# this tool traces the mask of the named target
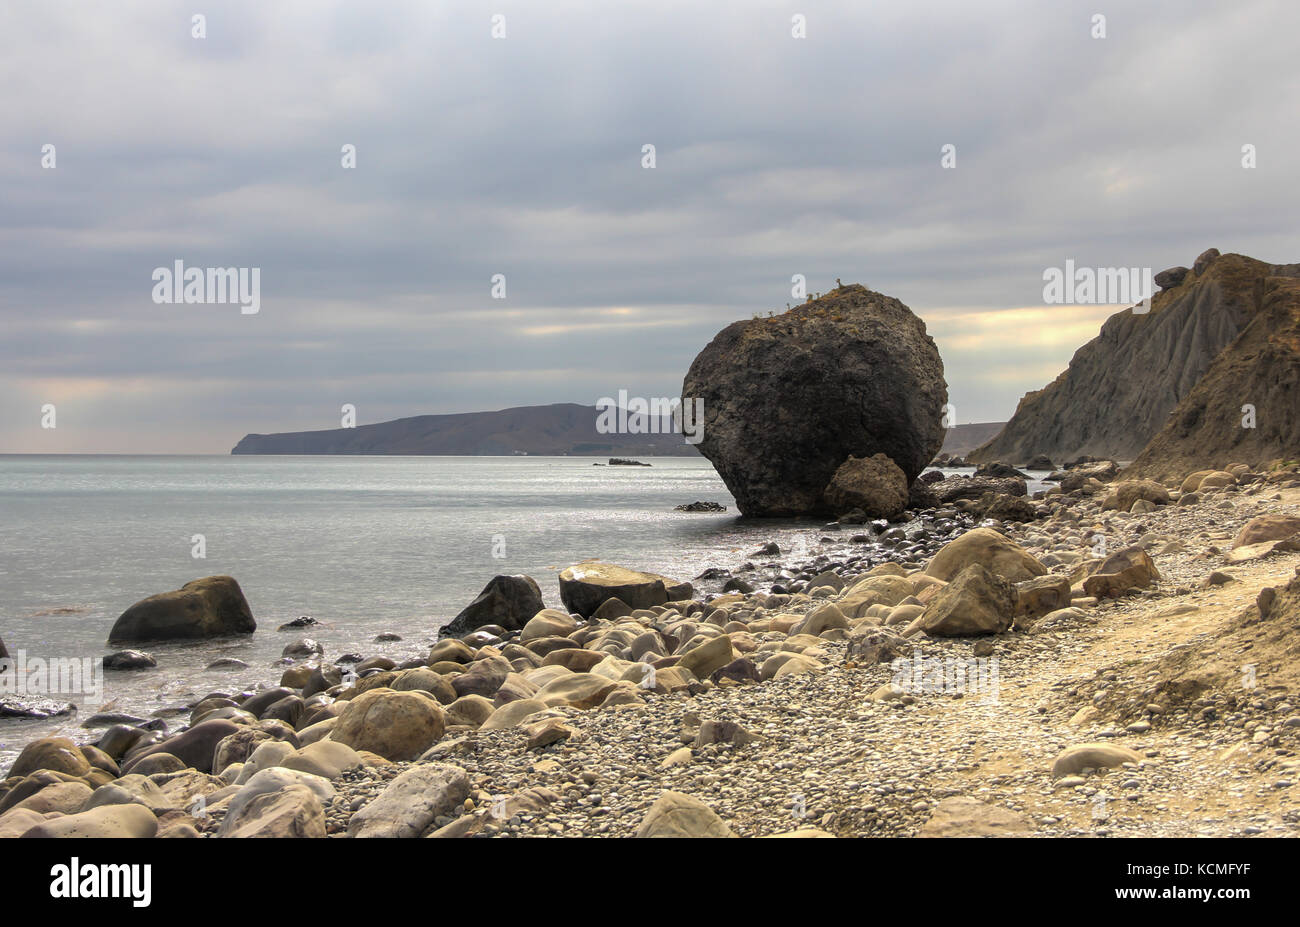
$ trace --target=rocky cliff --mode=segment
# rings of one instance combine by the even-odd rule
[[[1287,269],[1237,254],[1220,255],[1214,248],[1199,257],[1193,269],[1175,268],[1155,276],[1162,288],[1147,314],[1125,309],[1107,320],[1098,336],[1077,351],[1066,370],[1044,389],[1026,394],[1002,433],[967,455],[971,461],[1022,463],[1041,453],[1059,462],[1085,455],[1132,460],[1166,424],[1173,409],[1190,393],[1218,355],[1239,336],[1258,310],[1260,286],[1266,277]]]
[[[899,300],[850,284],[779,315],[735,322],[723,329],[697,356],[684,380],[683,399],[703,399],[703,439],[698,448],[714,465],[745,515],[784,516],[829,512],[823,493],[836,470],[849,458],[886,454],[911,482],[937,453],[944,439],[943,416],[947,395],[942,362],[924,324]]]
[[[1206,373],[1170,415],[1166,423],[1125,474],[1166,480],[1199,469],[1220,469],[1238,462],[1260,470],[1275,461],[1300,459],[1300,278],[1300,264],[1273,268],[1288,274],[1257,279],[1255,288],[1260,307],[1237,339],[1215,358]]]

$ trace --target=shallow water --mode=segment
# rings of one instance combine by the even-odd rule
[[[99,657],[111,651],[104,642],[116,617],[134,601],[205,575],[224,573],[237,577],[259,624],[257,634],[237,640],[151,646],[158,669],[106,675],[102,709],[147,713],[213,691],[276,682],[283,646],[305,633],[323,643],[327,662],[349,652],[405,658],[426,650],[441,625],[455,616],[496,573],[528,573],[538,581],[547,605],[559,606],[557,570],[590,556],[689,580],[708,566],[734,567],[758,544],[776,538],[790,561],[810,557],[818,544],[820,520],[748,520],[737,517],[734,501],[709,463],[701,458],[646,458],[652,467],[595,467],[604,458],[478,457],[200,457],[0,456],[0,633],[11,652],[46,657]],[[42,721],[0,721],[0,769],[32,736],[76,728],[97,707],[84,698],[69,697],[83,706],[79,716]],[[673,506],[698,500],[722,502],[726,514],[679,514]],[[276,632],[277,625],[307,614],[324,623],[305,632]],[[250,665],[240,672],[204,670],[217,657],[234,657]],[[402,642],[373,643],[380,632],[396,632]],[[206,557],[194,558],[195,535],[203,535]]]

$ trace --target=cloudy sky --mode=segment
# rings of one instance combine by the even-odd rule
[[[226,453],[244,433],[338,427],[342,403],[354,403],[361,423],[420,413],[469,411],[615,395],[674,396],[693,357],[722,325],[791,303],[791,275],[804,274],[812,291],[854,281],[900,298],[924,319],[939,345],[959,422],[1006,419],[1023,393],[1048,383],[1116,307],[1043,306],[1043,271],[1070,260],[1087,267],[1188,265],[1210,245],[1276,262],[1298,261],[1300,70],[1293,45],[1300,12],[1293,0],[1126,2],[696,2],[391,2],[58,2],[5,4],[0,17],[0,452]],[[179,259],[187,266],[259,268],[261,311],[244,315],[236,305],[154,303],[152,272]],[[55,404],[57,428],[41,428],[44,404]],[[1242,168],[1244,144],[1256,146],[1257,168]],[[193,37],[195,7],[206,16],[206,37]],[[955,145],[956,168],[941,166],[942,146]],[[505,275],[506,299],[492,298],[494,274]],[[342,167],[342,146],[355,145],[356,168]],[[791,36],[795,14],[806,17],[806,39]],[[1105,38],[1093,38],[1095,12],[1106,15]],[[655,145],[656,167],[641,166],[645,144]],[[505,38],[493,38],[493,15],[504,16]]]

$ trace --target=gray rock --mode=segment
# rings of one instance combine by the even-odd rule
[[[947,398],[942,362],[923,322],[898,300],[852,284],[776,316],[735,322],[719,333],[696,357],[682,385],[683,402],[703,402],[703,436],[698,449],[712,462],[746,516],[775,516],[826,513],[822,494],[837,469],[849,456],[868,457],[883,452],[900,467],[911,482],[942,447],[944,432],[942,419]]]
[[[528,575],[495,575],[475,599],[439,632],[444,635],[463,636],[485,625],[494,624],[511,631],[518,631],[539,611],[545,608],[538,584]]]
[[[430,763],[411,768],[396,777],[379,797],[355,813],[348,823],[348,832],[351,837],[368,838],[417,837],[428,829],[438,817],[446,816],[463,803],[469,792],[470,783],[465,771],[449,764]]]
[[[109,634],[109,642],[204,638],[254,633],[256,624],[247,602],[236,580],[229,576],[210,576],[188,583],[179,590],[157,594],[133,604],[118,618]]]

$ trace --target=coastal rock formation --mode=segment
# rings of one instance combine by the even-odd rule
[[[1271,269],[1279,276],[1255,277],[1252,293],[1259,307],[1236,340],[1217,356],[1189,394],[1185,396],[1125,474],[1163,479],[1231,460],[1262,470],[1275,460],[1291,461],[1300,458],[1300,416],[1296,397],[1300,394],[1300,278],[1300,264]],[[1228,254],[1214,263],[1213,269],[1233,256]]]
[[[1158,455],[1174,452],[1173,437],[1178,434],[1187,452],[1196,444],[1205,452],[1215,447],[1220,457],[1227,448],[1199,443],[1204,438],[1227,439],[1228,395],[1235,399],[1235,421],[1240,422],[1242,403],[1228,378],[1218,376],[1219,388],[1203,392],[1201,402],[1171,419],[1170,414],[1189,396],[1223,351],[1234,343],[1260,311],[1263,282],[1272,275],[1295,276],[1299,265],[1272,265],[1238,254],[1219,255],[1213,248],[1202,255],[1191,272],[1157,275],[1169,287],[1154,295],[1149,313],[1126,309],[1108,318],[1099,335],[1076,352],[1067,369],[1045,388],[1025,395],[1003,432],[968,455],[970,461],[1004,460],[1019,464],[1040,453],[1056,460],[1072,460],[1082,455],[1134,460],[1162,429],[1173,432],[1147,459],[1144,473],[1158,471]],[[1285,343],[1272,346],[1273,374],[1287,373],[1294,387],[1294,367],[1286,368],[1284,357],[1296,358],[1296,347],[1286,347]],[[1222,407],[1213,436],[1198,426],[1197,412]],[[1286,395],[1281,385],[1267,390],[1264,376],[1259,374],[1257,406]],[[1294,421],[1274,424],[1262,446],[1300,428]],[[1271,317],[1280,320],[1287,297],[1279,294]],[[1266,322],[1251,342],[1259,350],[1266,342]],[[1186,452],[1178,463],[1168,462],[1170,472],[1186,472]],[[1232,370],[1238,375],[1250,373],[1245,364]],[[1216,405],[1213,396],[1226,400]]]
[[[253,633],[256,628],[255,620],[239,585],[233,577],[217,575],[191,581],[178,590],[153,595],[130,606],[116,621],[109,635],[109,643],[154,640],[209,638]]]
[[[939,450],[944,440],[943,416],[948,397],[941,358],[922,321],[898,300],[851,284],[776,316],[734,322],[721,331],[697,356],[683,382],[683,398],[703,400],[703,437],[698,449],[712,462],[746,516],[789,516],[816,513],[835,514],[822,495],[836,470],[851,456],[864,457],[885,453],[912,482]]]
[[[484,625],[495,624],[512,631],[522,629],[529,620],[545,607],[538,584],[530,576],[522,575],[497,575],[490,580],[479,595],[449,623],[440,630],[439,634],[462,636]]]

